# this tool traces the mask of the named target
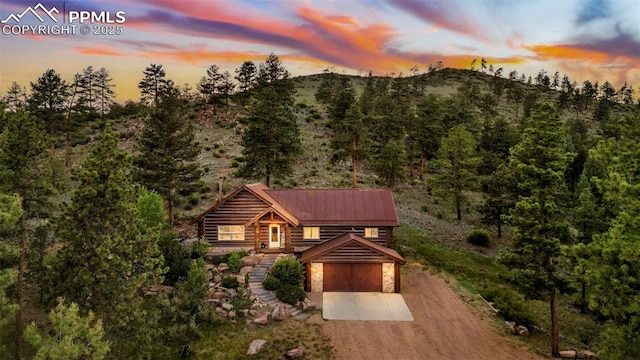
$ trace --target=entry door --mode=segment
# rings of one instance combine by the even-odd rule
[[[280,229],[280,225],[276,224],[270,224],[269,227],[269,248],[280,248],[280,240],[281,236]]]

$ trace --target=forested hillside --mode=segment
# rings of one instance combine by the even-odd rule
[[[402,226],[398,229],[396,247],[401,254],[455,277],[466,291],[484,296],[500,309],[503,319],[527,326],[533,335],[525,341],[540,351],[556,355],[564,348],[590,348],[609,360],[635,358],[640,352],[640,143],[640,105],[628,83],[616,90],[609,82],[576,81],[544,70],[532,77],[513,71],[507,75],[483,61],[480,69],[467,70],[431,67],[424,74],[415,67],[406,74],[385,76],[347,76],[328,70],[321,74],[292,78],[274,54],[258,65],[246,60],[232,75],[212,64],[195,87],[175,85],[159,63],[140,70],[140,101],[115,104],[115,87],[107,69],[86,68],[67,81],[50,68],[27,89],[15,83],[7,90],[0,107],[0,353],[7,358],[30,358],[36,354],[49,358],[175,358],[185,343],[195,343],[224,322],[202,304],[203,262],[190,260],[199,251],[186,249],[173,239],[193,237],[195,231],[186,223],[217,200],[219,180],[226,195],[244,183],[260,181],[271,187],[392,187]],[[173,298],[144,298],[144,290],[160,283],[178,288]],[[58,336],[52,330],[65,323],[68,343],[57,340],[56,353],[47,353]]]

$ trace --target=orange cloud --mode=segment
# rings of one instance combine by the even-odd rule
[[[125,56],[125,54],[114,49],[110,47],[100,46],[102,47],[83,46],[85,47],[79,47],[75,48],[74,52],[85,55],[108,56]]]

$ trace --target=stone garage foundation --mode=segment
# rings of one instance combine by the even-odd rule
[[[395,263],[382,263],[382,291],[385,293],[395,293]]]
[[[311,292],[323,292],[323,263],[319,263],[311,262]]]

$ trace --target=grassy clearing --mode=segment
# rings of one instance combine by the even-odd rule
[[[468,251],[453,249],[444,245],[425,232],[405,223],[403,223],[394,233],[396,248],[403,256],[417,260],[432,272],[443,272],[455,278],[455,286],[463,292],[481,295],[494,303],[506,320],[516,320],[520,324],[528,325],[532,336],[520,338],[526,345],[541,355],[549,355],[551,346],[550,329],[550,311],[548,302],[527,299],[507,282],[508,269],[497,263],[494,257]],[[589,315],[580,314],[570,295],[562,295],[559,300],[560,345],[562,349],[588,349],[596,352],[598,336],[602,326]]]
[[[306,359],[332,359],[332,350],[329,338],[322,333],[322,325],[308,320],[301,321],[290,319],[283,322],[274,322],[265,327],[241,322],[235,324],[228,322],[205,330],[202,339],[192,345],[192,353],[195,359],[228,360],[257,358],[264,359],[283,359],[285,352],[296,347],[301,347],[304,351]],[[245,355],[250,343],[253,339],[260,339],[268,341],[258,355],[252,357]]]

